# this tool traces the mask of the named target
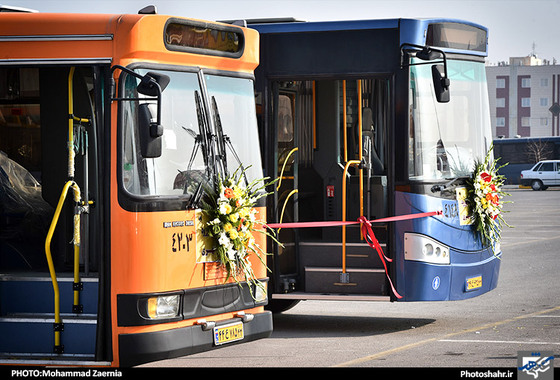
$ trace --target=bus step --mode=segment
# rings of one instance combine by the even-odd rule
[[[54,297],[52,281],[48,273],[27,273],[25,274],[0,274],[0,312],[4,315],[17,313],[54,313]],[[80,304],[82,304],[84,314],[97,314],[98,286],[98,277],[86,277],[81,278],[82,288],[80,292]],[[61,313],[72,313],[73,299],[73,278],[72,274],[58,274],[58,281],[60,293],[60,299]]]
[[[345,276],[341,276],[342,269],[338,267],[305,267],[305,291],[311,293],[328,293],[351,294],[361,294],[386,295],[386,278],[384,269],[370,268],[347,268]]]
[[[50,314],[26,314],[3,315],[0,319],[0,350],[2,358],[11,355],[37,355],[59,357],[63,355],[53,355],[54,345],[54,316]],[[63,329],[61,333],[61,343],[64,347],[63,356],[80,355],[93,355],[95,351],[96,315],[62,315]]]
[[[299,255],[301,265],[305,267],[331,267],[340,266],[342,262],[342,243],[326,242],[301,242],[299,245]],[[379,258],[378,253],[365,242],[357,243],[346,243],[346,254],[347,266],[355,268],[367,268],[382,269],[383,265]],[[380,244],[385,252],[386,244]]]

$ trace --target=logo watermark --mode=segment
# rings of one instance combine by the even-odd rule
[[[518,354],[518,380],[554,380],[554,365],[553,367],[554,355],[550,352],[542,352],[520,351]]]

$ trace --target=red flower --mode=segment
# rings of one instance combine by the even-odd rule
[[[492,176],[489,174],[485,172],[484,172],[480,174],[481,178],[486,182],[490,182],[492,180]]]
[[[235,194],[234,195],[234,191],[230,188],[226,188],[224,191],[224,196],[229,199],[233,198]]]

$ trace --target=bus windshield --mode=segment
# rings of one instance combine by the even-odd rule
[[[262,177],[253,86],[252,79],[204,74],[204,85],[201,84],[199,75],[195,72],[179,72],[158,70],[171,78],[169,84],[162,93],[161,122],[163,130],[161,156],[154,158],[146,158],[141,155],[137,118],[137,108],[142,101],[123,101],[123,186],[130,193],[136,195],[181,196],[193,196],[200,184],[209,180],[208,173],[214,172],[207,167],[211,164],[207,156],[207,145],[214,143],[222,144],[227,158],[226,163],[230,175],[243,164],[248,181]],[[216,133],[216,137],[206,136],[206,140],[202,137],[204,129],[201,124],[211,118],[219,121],[222,133]],[[128,74],[125,84],[125,98],[134,98],[139,96],[136,92],[137,79]],[[212,110],[208,112],[202,100],[207,94]],[[137,70],[142,76],[149,70]]]
[[[431,182],[469,176],[473,173],[475,160],[483,160],[491,143],[491,132],[485,69],[484,63],[458,60],[447,60],[448,76],[450,80],[450,101],[446,103],[437,103],[432,78],[432,64],[410,65],[410,137],[409,176],[411,180]],[[422,62],[413,58],[412,64]]]

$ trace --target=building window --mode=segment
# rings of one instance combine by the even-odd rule
[[[522,117],[521,120],[521,125],[524,127],[530,127],[530,117]]]
[[[531,82],[530,78],[522,78],[521,81],[521,87],[524,88],[530,88],[531,86]]]
[[[548,85],[548,78],[541,78],[540,81],[541,87],[548,87],[549,83]]]
[[[543,126],[548,126],[549,124],[549,119],[545,117],[541,118],[540,119],[540,125]]]
[[[544,97],[546,98],[540,98],[540,106],[547,107],[549,102],[548,103],[548,98]]]
[[[504,127],[505,125],[505,118],[503,117],[497,117],[496,120],[496,126],[499,127]]]
[[[496,87],[499,88],[505,88],[505,78],[497,78],[496,83]]]
[[[521,101],[521,106],[524,107],[530,107],[530,98],[522,98]]]
[[[505,98],[496,98],[496,107],[501,108],[505,107]]]

